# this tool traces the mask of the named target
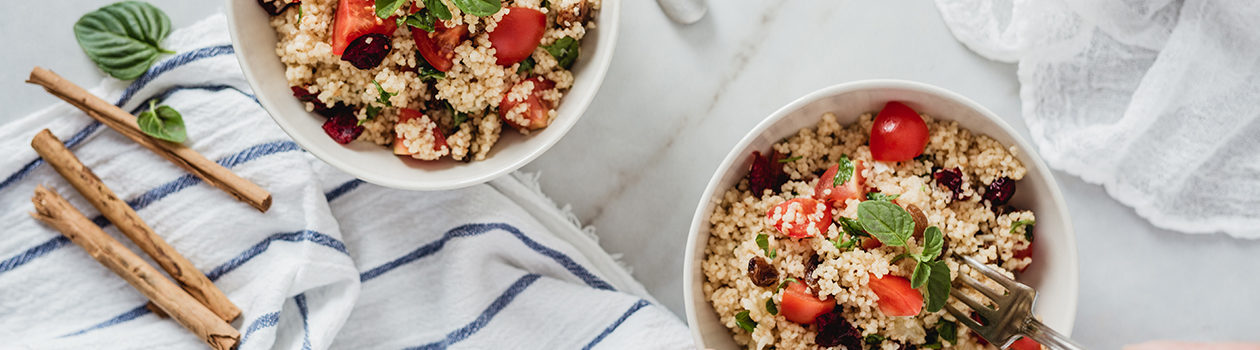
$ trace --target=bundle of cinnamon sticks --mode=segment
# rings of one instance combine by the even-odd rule
[[[239,317],[241,311],[203,273],[152,230],[126,202],[119,198],[54,135],[46,129],[34,136],[31,144],[38,154],[124,234],[175,280],[171,281],[120,242],[106,233],[56,192],[43,186],[38,186],[32,199],[35,209],[31,216],[55,228],[101,263],[123,278],[150,300],[150,310],[168,315],[215,349],[234,349],[240,340],[240,333],[228,323]],[[148,136],[141,131],[132,115],[43,68],[35,67],[28,82],[43,86],[47,91],[78,107],[90,116],[199,177],[207,183],[219,188],[263,212],[271,205],[271,194],[187,147]]]

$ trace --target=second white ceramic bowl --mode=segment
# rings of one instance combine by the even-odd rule
[[[328,137],[321,128],[324,118],[306,111],[302,103],[294,98],[285,77],[285,68],[276,55],[277,35],[269,24],[269,15],[253,0],[226,0],[228,23],[236,55],[246,78],[260,102],[280,127],[302,147],[320,159],[367,182],[395,188],[413,190],[436,190],[458,188],[483,183],[515,170],[535,159],[560,140],[581,117],[600,86],[611,60],[617,36],[620,5],[620,0],[604,0],[595,20],[596,28],[588,32],[581,44],[581,56],[572,68],[575,78],[572,89],[564,96],[557,109],[558,115],[550,126],[526,136],[505,125],[501,137],[485,160],[465,163],[448,159],[437,161],[422,161],[395,156],[390,149],[365,142],[353,142],[347,145],[338,144]]]
[[[753,150],[768,151],[771,145],[803,128],[815,126],[825,112],[834,112],[842,124],[852,123],[863,113],[879,111],[888,101],[901,101],[920,112],[942,120],[952,120],[975,133],[987,135],[1007,146],[1015,146],[1018,150],[1017,158],[1028,168],[1027,176],[1018,183],[1016,192],[1010,204],[1018,208],[1030,209],[1037,215],[1034,263],[1019,279],[1039,290],[1036,311],[1044,323],[1065,334],[1071,333],[1077,306],[1078,270],[1075,237],[1064,201],[1049,169],[1026,142],[1007,124],[990,111],[965,97],[938,87],[914,82],[890,80],[869,80],[836,85],[811,93],[776,111],[750,131],[728,154],[709,182],[694,215],[685,252],[683,276],[686,315],[698,348],[721,349],[738,349],[729,330],[718,320],[718,316],[704,295],[702,287],[705,278],[701,269],[705,246],[709,236],[709,217],[719,196],[745,176],[749,167],[748,156]]]

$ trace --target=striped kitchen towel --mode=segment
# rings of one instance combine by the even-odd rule
[[[132,82],[109,80],[93,92],[135,113],[153,98],[180,110],[188,126],[189,146],[272,192],[275,203],[264,214],[199,180],[64,103],[0,127],[0,236],[0,348],[31,349],[198,349],[205,345],[172,320],[159,318],[145,309],[145,298],[52,229],[28,216],[35,185],[48,184],[131,249],[138,251],[27,146],[34,133],[48,127],[173,246],[189,258],[244,311],[234,324],[242,333],[241,349],[547,348],[688,348],[692,345],[684,324],[659,304],[582,229],[537,190],[536,176],[517,174],[466,189],[438,192],[401,191],[365,184],[306,154],[270,121],[242,77],[229,42],[224,17],[219,14],[172,34],[163,44],[179,52],[154,65],[146,74]]]

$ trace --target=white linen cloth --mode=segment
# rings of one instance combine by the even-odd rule
[[[935,0],[938,8],[954,36],[975,52],[990,59],[1017,63],[1023,114],[1035,144],[1049,165],[1081,177],[1088,182],[1104,185],[1109,193],[1158,227],[1192,233],[1225,232],[1236,237],[1260,238],[1260,127],[1260,2],[1245,0],[1159,0],[1153,1],[1039,0]]]
[[[144,297],[57,232],[28,216],[34,186],[49,185],[135,252],[140,252],[29,148],[29,140],[42,128],[49,128],[160,234],[211,278],[244,313],[233,325],[242,332],[240,349],[559,348],[691,348],[689,333],[674,315],[660,305],[593,240],[593,236],[542,195],[533,176],[518,174],[458,191],[407,192],[365,184],[306,154],[273,124],[251,94],[233,56],[223,15],[216,15],[173,34],[163,44],[180,53],[164,59],[134,82],[108,81],[94,92],[128,110],[138,110],[154,97],[182,112],[190,135],[186,144],[272,192],[274,201],[269,212],[261,214],[63,103],[0,128],[0,232],[0,348],[59,349],[201,349],[205,345],[175,322],[149,314]]]

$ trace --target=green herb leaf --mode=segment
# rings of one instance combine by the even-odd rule
[[[802,159],[802,156],[795,156],[790,158],[782,159],[778,160],[778,163],[783,164],[789,163],[797,160]]]
[[[774,302],[773,298],[768,298],[765,304],[765,305],[767,312],[768,312],[773,315],[777,315],[778,313],[778,309]]]
[[[401,7],[409,3],[409,0],[375,0],[375,13],[378,18],[387,18],[393,15]]]
[[[741,328],[748,332],[753,332],[757,325],[757,323],[751,319],[749,311],[745,310],[740,312],[736,314],[737,325]]]
[[[949,321],[943,319],[938,322],[936,329],[939,337],[943,340],[948,341],[951,345],[957,343],[957,326],[955,322]]]
[[[943,248],[943,234],[937,226],[930,226],[923,232],[924,242],[922,253],[921,252],[919,261],[931,261],[935,259],[940,255]]]
[[[878,239],[885,245],[894,246],[904,246],[913,233],[914,221],[910,214],[904,209],[890,202],[884,201],[862,201],[858,207],[858,213],[859,221],[866,232]]]
[[[356,125],[360,126],[368,120],[375,118],[381,112],[382,108],[374,105],[368,104],[365,109],[366,114],[367,118],[358,120]]]
[[[843,241],[838,238],[832,242],[838,250],[845,251],[854,247],[859,243],[859,238],[851,236],[849,240]]]
[[[891,201],[899,197],[901,194],[888,195],[881,193],[876,192],[872,192],[867,194],[867,200],[874,200]]]
[[[870,235],[863,229],[861,225],[857,220],[853,219],[847,217],[839,216],[840,224],[840,228],[847,234],[853,237],[869,237]]]
[[[951,280],[949,267],[945,261],[939,260],[925,264],[931,264],[931,272],[928,278],[925,298],[926,302],[925,310],[930,313],[940,311],[947,301],[951,287]]]
[[[169,106],[163,105],[155,107],[156,101],[151,99],[149,102],[150,109],[138,115],[137,122],[141,131],[150,136],[160,139],[177,143],[183,143],[186,139],[186,132],[182,117],[179,112]]]
[[[1024,235],[1030,243],[1033,239],[1033,235],[1032,233],[1035,222],[1034,220],[1020,220],[1015,222],[1011,226],[1010,233],[1014,234],[1018,228],[1025,227]]]
[[[426,9],[428,9],[430,13],[437,18],[443,20],[448,20],[452,19],[452,15],[448,7],[440,0],[423,0]]]
[[[941,349],[944,347],[943,346],[939,341],[928,344],[924,344],[919,346],[920,348],[931,349]]]
[[[467,114],[465,113],[459,112],[455,112],[453,118],[453,127],[454,129],[458,129],[461,124],[467,120]]]
[[[553,44],[542,46],[549,53],[556,58],[560,66],[567,69],[571,67],[578,57],[580,52],[578,41],[571,37],[566,37],[556,40]]]
[[[777,286],[776,291],[777,293],[780,289],[781,290],[787,286],[789,284],[795,282],[799,282],[795,278],[789,277],[782,282]]]
[[[381,85],[377,81],[373,80],[372,82],[378,92],[378,96],[376,102],[384,105],[387,107],[393,107],[389,99],[397,93],[391,93],[383,89]]]
[[[304,14],[304,9],[300,2],[299,1],[298,8],[299,13],[298,16],[298,22],[301,22],[303,18]]]
[[[517,74],[527,74],[533,70],[533,68],[536,64],[536,60],[531,56],[520,62],[520,64],[517,70]]]
[[[490,16],[498,12],[501,8],[501,0],[453,0],[453,2],[462,12],[480,17]]]
[[[926,283],[929,277],[932,270],[932,265],[928,263],[922,262],[918,262],[915,267],[912,274],[911,279],[911,284],[912,288],[918,288],[922,287],[924,283]]]
[[[896,263],[902,259],[913,256],[914,255],[908,252],[904,252],[895,256],[894,258],[890,260],[890,263]]]
[[[445,79],[445,73],[436,69],[430,65],[427,61],[423,59],[419,59],[417,63],[417,72],[422,81]],[[418,53],[417,56],[421,56]]]
[[[871,334],[864,337],[864,342],[869,345],[878,345],[882,343],[886,339],[884,336],[877,334]]]
[[[833,186],[839,186],[849,181],[854,173],[855,169],[851,160],[846,156],[842,156],[838,163],[838,169],[833,181]]]
[[[773,259],[776,256],[775,251],[768,248],[768,235],[764,234],[758,234],[755,239],[756,244],[763,250],[764,254],[767,258]]]
[[[161,53],[175,53],[160,47],[160,42],[170,33],[170,20],[162,11],[151,4],[133,1],[125,1],[106,6],[82,16],[74,25],[73,29],[77,41],[87,56],[105,73],[122,80],[132,80],[144,73],[157,59]]]

